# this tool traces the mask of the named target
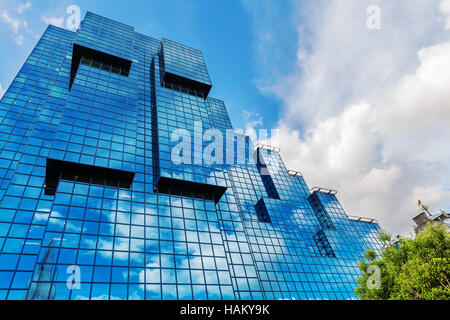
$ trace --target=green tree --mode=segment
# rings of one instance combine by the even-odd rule
[[[392,243],[391,236],[386,233],[380,233],[379,240],[385,244],[378,258],[374,250],[367,250],[364,255],[365,260],[360,261],[359,266],[362,273],[358,280],[359,286],[354,293],[362,300],[450,300],[450,233],[443,225],[429,224],[422,232],[414,238],[401,238],[397,243]],[[376,286],[377,279],[380,286]],[[379,275],[374,271],[379,271]]]

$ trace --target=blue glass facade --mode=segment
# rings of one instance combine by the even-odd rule
[[[358,273],[357,263],[366,248],[381,248],[376,238],[380,228],[376,222],[347,216],[332,191],[319,189],[310,190],[301,175],[286,169],[277,149],[259,146],[253,159],[252,143],[236,134],[222,150],[214,150],[213,155],[232,156],[235,164],[211,163],[202,156],[211,141],[205,142],[201,133],[212,129],[224,133],[233,129],[224,102],[209,96],[212,84],[201,52],[166,39],[157,40],[135,32],[134,28],[88,12],[77,33],[49,26],[2,99],[0,107],[0,299],[194,299],[198,300],[247,299],[352,299]],[[180,163],[172,161],[172,151],[180,141],[172,138],[174,131],[182,129],[192,134],[192,152],[182,155],[191,161]],[[243,160],[235,150],[245,150]]]

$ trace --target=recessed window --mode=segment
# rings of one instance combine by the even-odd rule
[[[128,60],[115,56],[86,47],[74,44],[73,50],[72,65],[71,69],[70,90],[71,88],[80,64],[88,66],[99,69],[105,71],[114,73],[119,75],[128,77],[130,70],[132,62]]]
[[[213,201],[216,203],[218,203],[228,188],[226,187],[206,184],[164,177],[160,177],[158,181],[157,186],[155,191],[159,193],[189,197]]]
[[[327,211],[320,200],[317,194],[318,193],[314,193],[308,197],[308,200],[321,225],[323,229],[336,229],[332,220]]]
[[[267,193],[268,197],[272,199],[280,200],[280,198],[279,193],[278,193],[272,178],[268,172],[268,168],[262,156],[260,147],[258,148],[256,152],[255,152],[258,171],[260,174],[262,181]]]
[[[319,250],[324,257],[331,257],[336,258],[336,255],[330,244],[328,239],[324,231],[320,230],[317,234],[314,235],[314,240]]]
[[[45,195],[54,195],[60,180],[64,180],[105,186],[126,189],[130,189],[134,178],[135,173],[131,172],[107,168],[88,165],[51,159],[47,159],[45,190]]]
[[[190,87],[186,87],[179,83],[176,83],[163,80],[160,85],[165,88],[184,93],[202,98],[204,98],[204,95],[202,91],[199,91],[194,88]]]
[[[127,68],[123,68],[118,65],[116,65],[93,58],[86,56],[84,56],[81,60],[81,64],[84,65],[102,70],[108,72],[124,76],[129,76],[129,69]]]
[[[258,218],[259,221],[261,222],[272,223],[268,210],[264,201],[264,198],[261,198],[257,203],[255,206],[255,210],[257,214]]]

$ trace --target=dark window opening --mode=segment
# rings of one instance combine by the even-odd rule
[[[74,80],[79,67],[80,63],[84,65],[90,66],[98,69],[110,72],[120,75],[128,77],[130,71],[131,65],[131,61],[86,47],[74,44],[73,49],[73,53],[71,71],[70,86],[69,90],[71,89]]]
[[[125,68],[123,68],[120,66],[111,64],[111,63],[101,61],[96,58],[94,58],[87,56],[83,56],[81,60],[81,64],[84,65],[92,67],[116,74],[128,77],[129,75],[129,69]]]
[[[260,148],[258,148],[255,153],[256,157],[256,161],[257,167],[259,172],[264,186],[269,198],[273,199],[280,200],[280,197],[278,193],[272,178],[269,173],[268,170],[267,166],[261,154],[261,152]]]
[[[152,145],[153,167],[153,178],[154,188],[156,188],[158,179],[157,179],[160,175],[160,169],[159,148],[158,119],[156,101],[157,101],[156,96],[156,77],[155,60],[153,57],[151,65],[150,81],[151,87],[151,121]]]
[[[336,229],[334,224],[331,218],[322,204],[317,194],[315,193],[308,197],[308,200],[321,225],[323,229]]]
[[[261,198],[257,203],[255,206],[255,208],[257,215],[259,221],[261,222],[272,223],[268,210],[264,201],[264,198]]]
[[[135,175],[135,173],[126,171],[119,170],[76,163],[51,159],[47,159],[45,186],[45,195],[55,195],[58,184],[60,180],[79,182],[105,186],[126,189],[130,189]]]
[[[313,238],[319,250],[324,257],[331,257],[336,258],[336,255],[330,244],[326,235],[324,231],[320,230]]]
[[[165,87],[169,85],[176,90],[176,88],[180,88],[180,90],[185,90],[184,93],[192,94],[206,99],[212,87],[211,85],[206,84],[187,78],[168,72],[164,72],[162,79],[161,85]]]
[[[159,193],[189,197],[206,200],[213,201],[216,203],[218,203],[227,190],[227,187],[206,184],[182,180],[163,177],[160,177],[158,181],[157,186],[155,191]]]
[[[167,82],[163,80],[161,83],[161,86],[165,88],[169,89],[183,93],[195,96],[202,98],[204,98],[203,92],[199,91],[195,90],[197,89],[185,87],[180,84],[177,83]]]

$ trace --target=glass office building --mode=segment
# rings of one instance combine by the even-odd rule
[[[278,149],[266,146],[253,147],[247,137],[235,133],[223,148],[209,149],[211,157],[228,157],[233,161],[213,162],[203,156],[213,140],[206,132],[227,133],[234,132],[224,102],[209,96],[212,85],[201,51],[166,39],[158,40],[136,32],[132,27],[88,12],[76,33],[49,26],[0,102],[0,299],[193,299],[197,300],[270,299],[354,299],[359,260],[366,248],[380,249],[377,236],[380,229],[376,221],[347,216],[332,190],[309,189],[300,173],[286,170]],[[174,139],[174,132],[192,132],[191,149],[179,152],[185,161],[173,161],[173,151],[183,139]]]

